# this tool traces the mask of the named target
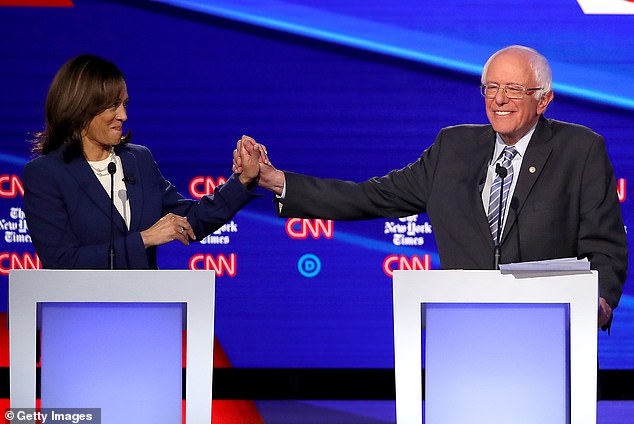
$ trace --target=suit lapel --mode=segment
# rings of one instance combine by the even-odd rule
[[[129,149],[124,146],[116,149],[117,153],[121,159],[125,176],[133,178],[132,182],[126,181],[126,188],[130,205],[131,220],[130,225],[130,229],[134,231],[139,228],[141,221],[142,214],[141,214],[143,202],[143,194],[141,176],[136,157],[131,153]]]
[[[495,134],[491,126],[487,126],[485,132],[478,138],[476,147],[470,160],[472,164],[469,175],[475,175],[478,179],[478,183],[473,191],[470,201],[473,211],[475,211],[477,225],[484,239],[493,247],[493,241],[488,222],[487,213],[484,208],[482,201],[482,191],[486,180],[488,164],[493,154],[495,143]]]
[[[73,178],[77,181],[79,189],[85,193],[90,200],[94,203],[98,210],[102,212],[110,220],[111,202],[110,198],[97,178],[86,160],[82,157],[76,157],[71,159],[66,168]],[[115,207],[113,221],[119,230],[124,232],[127,231],[122,217]]]
[[[511,200],[509,213],[502,238],[504,240],[515,223],[533,186],[538,179],[546,163],[551,152],[551,148],[548,143],[552,136],[551,130],[548,122],[542,115],[539,120],[535,131],[530,141],[523,159],[517,183]]]

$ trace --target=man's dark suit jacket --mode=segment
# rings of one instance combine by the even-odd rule
[[[34,159],[25,166],[23,173],[25,211],[30,234],[37,253],[45,268],[82,269],[107,269],[109,265],[110,216],[111,204],[110,198],[83,157],[76,157],[67,162],[64,157],[64,146],[52,152]],[[126,183],[131,213],[130,230],[115,207],[114,229],[115,265],[118,269],[156,269],[156,247],[144,248],[140,232],[149,228],[168,212],[187,217],[199,241],[232,218],[239,209],[254,197],[235,177],[231,178],[212,195],[205,196],[199,201],[185,199],[161,174],[149,150],[143,146],[128,144],[116,146],[115,151],[121,159],[125,175],[134,179]]]
[[[525,153],[502,238],[502,263],[570,257],[589,258],[592,268],[599,271],[600,294],[614,308],[618,304],[627,270],[627,243],[618,199],[614,174],[602,137],[584,127],[541,117]],[[322,179],[286,172],[286,194],[277,209],[280,216],[342,220],[353,220],[386,217],[392,218],[427,212],[432,223],[443,269],[493,269],[494,246],[481,196],[488,164],[492,158],[496,134],[490,125],[462,125],[441,130],[435,141],[416,162],[382,177],[359,183],[330,179]]]

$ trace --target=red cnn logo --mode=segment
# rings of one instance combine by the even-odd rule
[[[24,190],[23,185],[19,177],[16,175],[2,174],[4,175],[0,175],[0,197],[5,198],[15,198],[19,195],[24,196]]]
[[[326,239],[331,239],[334,234],[334,224],[332,220],[313,219],[315,220],[295,218],[287,219],[286,228],[286,232],[292,239],[306,239],[310,235],[312,238],[317,239],[323,235]]]
[[[27,252],[22,254],[22,256],[15,252],[2,252],[0,255],[0,275],[7,276],[10,270],[15,269],[42,269],[41,262],[36,253],[34,256]]]
[[[235,277],[237,270],[237,258],[236,254],[232,253],[227,256],[223,254],[220,254],[216,257],[210,254],[197,254],[191,257],[189,264],[189,268],[192,270],[211,270],[215,271],[216,275],[220,277],[226,274],[230,277]]]
[[[199,199],[206,195],[213,193],[216,188],[221,185],[226,183],[226,178],[219,176],[215,181],[213,177],[197,176],[190,181],[189,188],[190,195],[195,199]]]
[[[394,270],[431,270],[431,256],[427,254],[423,255],[422,259],[417,255],[413,255],[410,259],[405,255],[400,255],[394,254],[385,258],[383,262],[383,270],[386,275],[391,278]]]
[[[626,198],[626,179],[620,177],[617,181],[617,193],[619,201],[620,203],[625,202]]]

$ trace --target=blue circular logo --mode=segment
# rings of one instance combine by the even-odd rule
[[[305,277],[310,278],[314,277],[318,275],[321,269],[321,261],[316,255],[312,254],[305,254],[299,259],[298,264],[298,269],[301,275]]]

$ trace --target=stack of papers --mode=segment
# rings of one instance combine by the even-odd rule
[[[580,260],[576,258],[561,258],[557,259],[525,262],[505,264],[500,264],[500,270],[509,272],[522,271],[586,271],[590,270],[590,262],[585,258]]]

